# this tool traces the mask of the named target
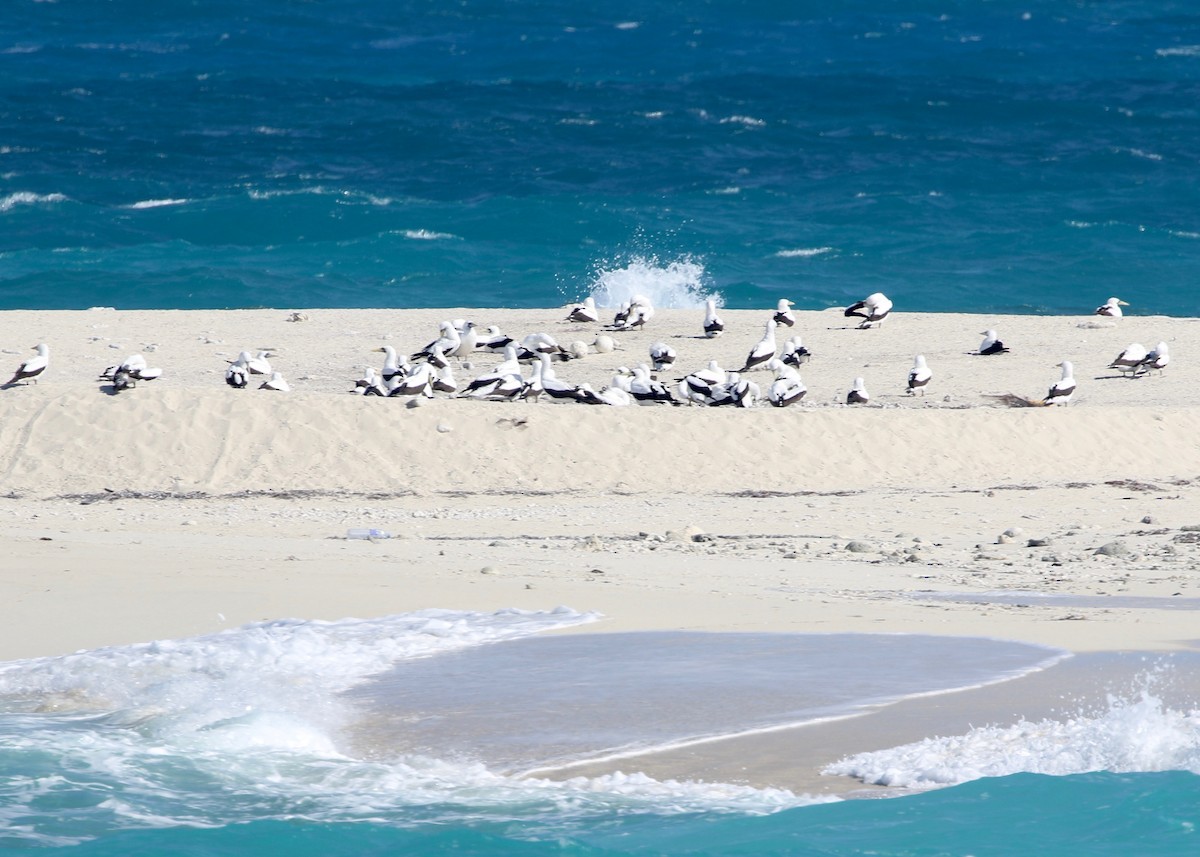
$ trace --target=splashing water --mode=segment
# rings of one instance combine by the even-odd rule
[[[1200,774],[1200,708],[1184,712],[1168,708],[1148,690],[1143,690],[1134,700],[1109,697],[1107,710],[1060,720],[1022,721],[1007,727],[979,727],[961,736],[929,738],[912,744],[848,757],[824,769],[824,773],[851,776],[872,784],[915,789],[927,789],[964,783],[985,777],[1000,777],[1023,772],[1059,776],[1105,771],[1116,773],[1184,771]]]
[[[689,258],[663,263],[656,258],[634,258],[623,267],[599,269],[589,292],[599,308],[616,308],[639,294],[648,297],[656,308],[702,308],[708,299],[714,299],[719,307],[724,304],[720,293],[706,291],[703,283],[706,271],[703,265]]]

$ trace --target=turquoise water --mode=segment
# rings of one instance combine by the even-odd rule
[[[944,2],[864,0],[849,3],[640,0],[592,8],[566,2],[356,0],[352,3],[212,0],[18,2],[0,20],[0,308],[551,306],[581,298],[616,273],[650,280],[669,271],[692,299],[714,292],[731,308],[771,307],[783,295],[807,310],[842,305],[882,289],[904,310],[1086,313],[1113,294],[1128,300],[1132,314],[1195,314],[1189,296],[1200,257],[1200,194],[1194,142],[1200,135],[1200,14],[1186,2]]]
[[[545,634],[594,621],[596,616],[563,608],[541,613],[511,610],[483,613],[431,610],[370,620],[263,622],[211,635],[0,664],[0,851],[93,854],[565,854],[1068,854],[1194,854],[1200,799],[1200,706],[1174,689],[1172,675],[1196,669],[1196,658],[1140,659],[1138,678],[1097,705],[1065,702],[1050,719],[1004,723],[847,756],[822,770],[854,790],[866,783],[890,785],[893,799],[848,800],[730,782],[654,779],[636,768],[645,751],[859,715],[918,697],[951,693],[1054,667],[1064,653],[1018,642],[914,635],[818,634]],[[573,761],[626,758],[625,772],[583,776],[572,771]],[[811,732],[789,731],[799,753]]]
[[[547,831],[542,825],[490,824],[451,829],[435,826],[405,830],[378,824],[344,825],[262,822],[213,830],[136,831],[60,851],[80,857],[124,857],[286,854],[301,857],[335,854],[358,855],[634,855],[875,855],[879,857],[931,857],[935,855],[1111,855],[1148,854],[1170,857],[1195,854],[1200,820],[1200,775],[1178,772],[1128,775],[1101,773],[1056,777],[1021,774],[899,800],[852,801],[785,811],[766,817],[692,816],[605,819],[587,830]]]

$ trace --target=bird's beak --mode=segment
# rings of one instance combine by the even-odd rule
[[[1124,306],[1129,306],[1129,303],[1119,299],[1118,304]]]

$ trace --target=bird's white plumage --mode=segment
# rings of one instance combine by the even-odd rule
[[[846,404],[850,405],[859,404],[868,404],[870,397],[869,392],[867,391],[864,378],[860,376],[855,378],[847,395]]]
[[[860,317],[864,320],[858,324],[858,329],[866,329],[880,326],[893,309],[893,302],[881,292],[876,292],[845,309],[844,316],[849,317]]]
[[[910,394],[919,391],[924,395],[925,388],[932,378],[932,373],[927,364],[926,359],[923,355],[919,354],[915,356],[913,366],[908,375],[907,389]]]
[[[775,333],[776,329],[776,323],[773,318],[766,321],[764,335],[760,341],[754,345],[747,356],[745,364],[740,371],[742,372],[765,368],[766,363],[775,357],[777,348]]]
[[[13,376],[5,386],[11,385],[21,381],[32,381],[36,383],[39,376],[49,367],[49,344],[41,343],[33,348],[36,352],[35,356],[23,361],[15,371]]]
[[[1073,374],[1073,364],[1069,361],[1064,361],[1057,365],[1061,368],[1061,377],[1049,390],[1044,402],[1045,405],[1064,405],[1068,404],[1076,388],[1076,384]]]
[[[1135,374],[1146,360],[1149,352],[1142,344],[1134,342],[1129,345],[1109,364],[1108,368],[1117,370],[1128,376]]]
[[[707,299],[705,303],[706,308],[703,326],[704,335],[709,338],[713,338],[719,336],[724,330],[724,324],[717,312],[715,299]]]
[[[259,389],[286,392],[291,390],[290,386],[279,371],[273,371],[269,379],[260,384]]]

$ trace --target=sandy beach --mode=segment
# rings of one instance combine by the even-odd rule
[[[51,367],[37,383],[0,390],[0,531],[9,557],[0,566],[0,660],[31,658],[111,645],[208,633],[263,619],[369,617],[426,608],[542,610],[564,605],[605,616],[573,632],[648,630],[917,633],[1022,640],[1078,653],[1195,651],[1200,593],[1200,371],[1189,357],[1200,332],[1195,319],[925,315],[897,313],[878,330],[854,330],[838,311],[798,313],[797,331],[815,356],[800,369],[809,391],[804,404],[786,408],[614,407],[436,398],[419,403],[348,394],[366,365],[380,366],[384,343],[410,354],[435,337],[441,319],[462,317],[515,335],[544,330],[563,344],[594,341],[600,326],[568,324],[553,310],[307,310],[294,322],[292,310],[11,312],[0,314],[0,358],[15,367],[39,341],[51,344]],[[771,312],[723,311],[728,331],[718,340],[699,338],[700,310],[660,310],[645,330],[613,332],[619,350],[558,364],[558,377],[602,387],[618,367],[645,363],[649,344],[663,340],[679,351],[671,381],[714,360],[738,369]],[[637,760],[642,770],[788,786],[813,786],[813,770],[858,747],[864,733],[842,731],[822,743],[798,734],[776,734],[761,766],[735,771],[721,764],[746,753]],[[290,394],[226,387],[223,370],[240,351],[262,349],[294,387]],[[1175,360],[1164,373],[1128,379],[1105,367],[1126,344],[1169,342]],[[990,394],[1044,395],[1063,360],[1073,360],[1079,389],[1069,408],[1007,408]],[[1019,692],[988,696],[998,719],[1039,715],[1064,686],[1021,679]],[[112,396],[98,374],[138,351],[163,377]],[[917,719],[924,735],[979,714],[965,693],[943,698]],[[1111,661],[1098,657],[1046,671],[1077,688],[1095,688]],[[905,394],[905,378],[915,353],[924,353],[935,376],[924,397]],[[972,354],[985,328],[996,328],[1012,352],[987,358]],[[868,407],[842,405],[851,380],[861,374],[873,396]],[[499,357],[481,353],[456,371],[461,382],[491,366]],[[764,760],[803,745],[821,749],[782,767]],[[908,733],[872,717],[876,745]],[[388,540],[347,540],[354,526],[387,529]],[[769,387],[769,372],[747,374]]]

